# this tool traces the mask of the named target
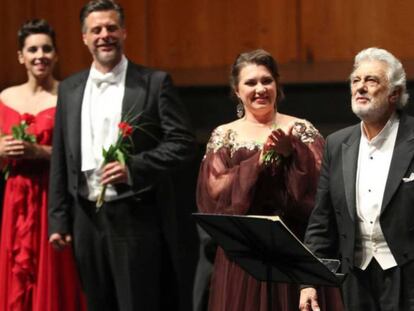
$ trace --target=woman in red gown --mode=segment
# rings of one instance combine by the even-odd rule
[[[206,153],[201,165],[197,189],[197,202],[200,212],[237,215],[253,214],[258,215],[279,215],[289,227],[299,238],[303,238],[309,216],[313,207],[322,156],[324,141],[319,133],[309,122],[278,112],[277,105],[283,97],[276,63],[270,54],[262,50],[256,50],[251,52],[240,54],[233,65],[231,75],[231,85],[238,102],[237,112],[239,119],[233,122],[219,126],[214,130],[208,143]],[[210,289],[209,311],[268,311],[267,301],[266,284],[258,281],[248,274],[228,257],[221,248],[217,249]],[[298,285],[274,283],[272,291],[273,310],[284,311],[298,310],[299,302]],[[343,310],[339,293],[336,289],[322,289],[320,304],[323,310]],[[271,155],[270,159],[264,161],[264,155]]]
[[[18,33],[19,44],[18,61],[26,67],[28,79],[26,83],[6,89],[0,94],[0,156],[3,168],[8,171],[5,189],[1,230],[0,253],[0,311],[26,311],[30,310],[53,311],[71,311],[83,309],[81,292],[72,254],[70,249],[60,252],[54,250],[48,242],[47,223],[47,192],[49,180],[49,161],[52,150],[51,145],[58,83],[52,76],[53,68],[57,60],[55,45],[55,34],[45,20],[33,20],[24,24]],[[35,139],[35,143],[12,138],[12,127],[20,124],[23,119],[29,125],[26,132]]]

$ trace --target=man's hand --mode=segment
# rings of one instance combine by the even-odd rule
[[[320,311],[320,306],[319,308],[318,301],[317,292],[315,288],[311,287],[307,287],[307,288],[302,289],[300,295],[299,310],[302,311]]]
[[[49,242],[55,249],[60,250],[64,249],[67,246],[71,244],[72,240],[72,236],[69,234],[63,234],[63,235],[59,233],[54,233],[50,235]]]
[[[128,175],[126,166],[125,166],[118,162],[110,162],[103,167],[102,172],[101,182],[103,185],[110,184],[123,183],[127,183],[128,181]]]

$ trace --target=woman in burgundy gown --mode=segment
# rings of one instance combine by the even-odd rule
[[[251,214],[260,215],[279,215],[293,232],[302,240],[306,227],[308,218],[313,207],[323,149],[324,140],[317,130],[307,121],[283,114],[277,111],[277,105],[283,98],[283,93],[279,83],[279,76],[276,63],[270,54],[262,50],[240,54],[233,65],[231,73],[231,85],[238,102],[237,111],[239,119],[233,122],[219,126],[214,130],[208,143],[206,153],[201,165],[197,189],[197,203],[200,211],[206,213],[241,215]],[[209,311],[268,311],[266,284],[256,280],[225,255],[222,249],[218,247],[211,282],[209,305]],[[298,310],[299,302],[298,285],[275,283],[273,287],[273,310],[284,311]],[[340,295],[336,289],[321,289],[320,304],[323,310],[342,310]]]
[[[47,223],[47,192],[49,180],[49,159],[52,151],[51,144],[58,83],[52,76],[52,71],[57,59],[55,48],[55,34],[45,20],[33,20],[24,24],[18,33],[19,45],[18,58],[20,63],[24,65],[27,71],[28,81],[24,84],[8,88],[0,94],[0,156],[3,168],[8,171],[5,189],[1,230],[0,251],[0,310],[26,311],[30,310],[53,311],[66,311],[83,310],[83,302],[72,254],[70,249],[60,252],[54,250],[48,242]],[[28,126],[26,131],[36,142],[31,142],[12,138],[12,128],[24,120]]]

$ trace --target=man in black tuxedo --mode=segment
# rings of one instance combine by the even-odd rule
[[[400,61],[384,49],[370,48],[360,52],[355,58],[354,69],[350,78],[353,112],[363,121],[359,124],[343,129],[329,136],[326,142],[325,151],[317,193],[316,206],[310,218],[304,242],[320,258],[339,258],[342,262],[342,270],[347,276],[342,286],[345,308],[349,311],[369,311],[414,310],[414,119],[401,111],[408,100],[405,72]],[[319,310],[316,289],[310,287],[301,289],[300,310]]]
[[[123,44],[126,37],[123,9],[116,3],[109,0],[92,0],[81,9],[83,40],[94,58],[90,69],[74,75],[63,81],[59,88],[51,165],[51,181],[49,203],[49,226],[50,242],[57,247],[64,247],[72,242],[89,310],[178,310],[176,303],[179,287],[176,216],[170,176],[171,170],[179,167],[193,157],[193,138],[184,109],[177,97],[170,78],[166,73],[139,66],[127,60],[123,53]],[[132,149],[125,165],[120,161],[114,161],[103,165],[102,147],[106,149],[117,140],[119,121],[128,121],[135,128],[131,135]],[[100,210],[96,211],[96,202],[103,185],[107,186],[105,201]]]

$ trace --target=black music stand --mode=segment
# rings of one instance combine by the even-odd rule
[[[228,257],[238,264],[248,273],[258,280],[267,282],[268,304],[269,311],[272,307],[271,283],[276,282],[317,285],[332,286],[340,286],[344,275],[334,273],[325,265],[324,261],[331,263],[340,262],[335,260],[323,260],[316,257],[289,229],[279,217],[253,216],[236,216],[194,213],[193,215],[197,221],[225,251]]]

